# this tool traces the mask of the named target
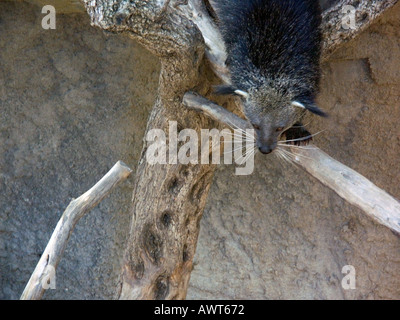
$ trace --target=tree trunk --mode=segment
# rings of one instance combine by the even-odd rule
[[[146,152],[148,144],[144,138],[144,146],[136,174],[131,213],[131,229],[126,251],[123,269],[117,294],[120,299],[181,299],[185,298],[198,236],[200,221],[215,168],[211,165],[184,165],[180,164],[152,165],[146,161]],[[129,7],[119,7],[109,1],[97,1],[94,8],[91,1],[84,1],[94,24],[103,28],[117,32],[125,31],[161,59],[161,70],[158,97],[149,119],[145,136],[149,130],[157,128],[169,133],[169,120],[178,121],[178,131],[185,127],[197,130],[210,127],[212,121],[182,106],[181,102],[186,91],[195,88],[204,93],[207,89],[207,82],[201,73],[204,53],[204,44],[203,39],[197,28],[171,3],[167,6],[169,1],[162,3],[155,1],[128,1]],[[202,79],[204,84],[199,85]]]

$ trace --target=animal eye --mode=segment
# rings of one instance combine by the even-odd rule
[[[255,124],[253,124],[251,125],[255,128],[253,129],[260,130],[260,126]]]
[[[278,127],[276,130],[276,132],[280,132],[283,131],[284,128],[282,127]]]

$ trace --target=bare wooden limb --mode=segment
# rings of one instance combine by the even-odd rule
[[[185,14],[194,22],[199,29],[204,39],[206,46],[206,55],[215,74],[225,83],[230,83],[230,73],[225,63],[227,58],[224,42],[221,34],[214,22],[207,12],[204,3],[198,0],[190,0],[187,7],[184,10]]]
[[[322,59],[325,60],[336,50],[342,45],[354,38],[368,27],[388,9],[390,8],[398,2],[398,0],[340,0],[337,4],[323,13],[322,33],[324,38],[323,47],[323,55]]]
[[[215,120],[226,124],[232,127],[236,127],[244,129],[247,128],[251,129],[252,127],[248,121],[241,118],[224,108],[197,94],[192,92],[187,92],[184,96],[183,103],[189,108],[205,114],[209,117]]]
[[[395,231],[400,235],[400,202],[378,187],[363,176],[328,155],[317,147],[303,149],[293,148],[292,152],[297,155],[293,160],[297,164],[322,183],[337,193],[342,198],[351,204],[359,208],[370,217],[377,222]]]
[[[195,0],[190,0],[186,8],[184,8],[185,13],[196,25],[199,29],[204,39],[206,46],[206,55],[214,71],[219,78],[226,83],[230,83],[230,76],[229,71],[225,64],[227,58],[224,41],[223,42],[222,36],[213,20],[207,12],[203,1]]]
[[[104,199],[116,186],[127,178],[132,171],[127,165],[120,161],[118,161],[107,174],[90,189],[78,198],[70,202],[59,221],[42,255],[21,296],[20,300],[40,300],[44,292],[44,285],[47,280],[48,272],[55,272],[59,262],[65,249],[70,236],[77,222],[88,212]]]
[[[378,187],[360,174],[334,159],[315,146],[310,145],[310,147],[302,149],[293,147],[291,151],[295,155],[293,158],[294,162],[326,186],[334,191],[347,202],[361,209],[369,216],[377,222],[384,225],[400,234],[400,202]],[[184,98],[184,102],[188,107],[204,113],[216,120],[229,125],[233,123],[241,129],[245,130],[248,126],[248,122],[234,114],[204,98],[192,93],[187,93]]]

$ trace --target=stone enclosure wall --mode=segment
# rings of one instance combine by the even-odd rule
[[[60,216],[70,201],[91,187],[118,160],[122,160],[134,169],[139,156],[147,117],[154,101],[157,88],[159,67],[158,61],[133,41],[121,35],[107,34],[90,26],[88,15],[77,12],[57,15],[57,30],[42,30],[41,25],[41,8],[25,2],[0,2],[0,299],[18,299]],[[300,169],[275,157],[257,154],[255,162],[255,172],[249,176],[234,176],[234,167],[221,165],[217,170],[202,221],[194,268],[188,293],[189,299],[400,299],[400,238],[388,229],[374,222]],[[308,126],[312,132],[324,131],[315,138],[315,144],[335,158],[359,172],[400,200],[400,128],[397,124],[400,118],[400,3],[357,38],[337,51],[323,66],[323,78],[318,102],[331,115],[327,120],[309,116]],[[45,292],[44,299],[112,299],[118,275],[129,224],[128,210],[133,186],[131,178],[78,223],[57,271],[56,289]],[[341,285],[344,265],[354,265],[356,272],[356,290],[344,290]]]

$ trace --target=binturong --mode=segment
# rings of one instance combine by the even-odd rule
[[[216,0],[210,2],[225,43],[227,54],[226,64],[230,72],[231,78],[231,85],[216,86],[215,90],[217,94],[227,94],[240,96],[244,115],[251,123],[255,130],[257,138],[257,146],[262,153],[267,154],[273,151],[282,135],[286,136],[287,141],[296,141],[296,144],[307,143],[311,138],[310,133],[302,126],[301,120],[308,111],[320,116],[327,116],[324,112],[317,107],[315,103],[320,77],[321,34],[320,30],[321,18],[321,11],[318,0]]]

